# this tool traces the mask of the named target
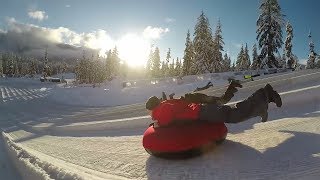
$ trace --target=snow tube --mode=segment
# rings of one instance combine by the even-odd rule
[[[158,157],[167,158],[187,158],[196,156],[202,154],[204,148],[213,143],[218,144],[222,143],[225,139],[227,135],[227,128],[224,123],[214,123],[204,122],[196,121],[198,122],[189,123],[181,125],[170,126],[164,127],[155,127],[151,125],[144,133],[143,138],[143,145],[146,151],[150,154]]]

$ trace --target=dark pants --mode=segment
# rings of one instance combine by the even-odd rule
[[[263,89],[260,89],[257,91],[251,96],[247,99],[243,101],[238,103],[233,107],[227,105],[211,104],[202,104],[200,112],[200,120],[202,120],[212,122],[236,123],[242,122],[249,119],[249,118],[259,116],[262,112],[267,110],[268,109],[268,105],[267,98],[264,93]]]

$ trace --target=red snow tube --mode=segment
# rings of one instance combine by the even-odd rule
[[[201,154],[203,147],[213,143],[221,143],[225,140],[227,133],[227,128],[224,123],[214,123],[204,122],[196,121],[198,122],[189,123],[181,125],[170,126],[164,127],[158,127],[150,126],[145,132],[143,138],[143,145],[147,152],[152,155],[165,158],[183,158],[192,157]]]

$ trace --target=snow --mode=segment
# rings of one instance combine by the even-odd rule
[[[213,86],[222,86],[228,84],[227,78],[235,75],[231,72],[228,73],[206,74],[202,75],[185,77],[181,80],[177,78],[170,78],[147,80],[136,80],[126,81],[120,79],[116,79],[110,82],[95,86],[91,85],[86,85],[62,84],[56,88],[54,92],[50,96],[54,101],[65,104],[80,106],[114,106],[138,103],[145,102],[150,97],[155,95],[161,97],[161,92],[165,92],[168,94],[175,93],[177,97],[186,93],[194,90],[198,87],[204,87],[210,80],[213,84]],[[127,88],[122,86],[125,81],[127,85]],[[241,78],[239,75],[235,77]]]
[[[174,161],[159,159],[148,155],[141,145],[142,133],[151,121],[145,110],[143,102],[150,96],[155,95],[160,97],[162,90],[168,94],[175,92],[177,97],[198,87],[206,85],[207,81],[212,81],[214,86],[204,92],[215,95],[224,92],[228,77],[233,76],[240,79],[243,73],[206,74],[199,76],[190,76],[183,78],[183,83],[174,78],[130,81],[131,86],[122,88],[123,81],[119,79],[97,87],[69,84],[40,83],[38,79],[12,79],[12,81],[0,78],[0,113],[4,115],[0,122],[0,127],[4,130],[2,134],[6,149],[13,163],[22,176],[26,179],[198,179],[316,179],[320,176],[319,164],[320,150],[320,126],[319,122],[320,108],[320,70],[308,70],[296,72],[289,72],[258,77],[252,82],[245,83],[243,88],[237,93],[230,105],[249,96],[253,92],[267,83],[271,83],[280,93],[283,99],[283,108],[277,108],[272,103],[269,107],[269,121],[265,123],[259,123],[259,118],[254,118],[240,124],[227,125],[229,130],[226,142],[199,157],[187,160]]]

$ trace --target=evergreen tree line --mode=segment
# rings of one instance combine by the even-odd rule
[[[37,74],[42,74],[45,76],[50,76],[56,74],[70,72],[74,71],[73,70],[72,66],[64,62],[56,61],[57,60],[48,61],[47,56],[47,51],[44,59],[25,56],[23,56],[10,52],[0,52],[0,76],[5,75],[9,77],[18,77],[27,76],[32,77]]]
[[[107,53],[107,57],[105,58],[101,57],[98,55],[91,55],[91,58],[87,57],[85,52],[83,52],[83,56],[81,60],[78,60],[75,68],[76,80],[80,83],[101,83],[105,81],[105,80],[109,80],[109,81],[118,76],[121,77],[126,77],[128,72],[129,67],[128,66],[126,62],[121,60],[119,57],[119,53],[117,49],[117,47],[116,46],[113,50],[109,50]]]
[[[278,0],[262,0],[259,9],[260,13],[257,22],[257,38],[256,36],[257,43],[252,46],[252,62],[248,53],[247,43],[244,49],[243,44],[234,65],[230,66],[231,62],[226,53],[222,59],[223,46],[224,44],[222,36],[221,23],[219,19],[214,35],[213,34],[208,19],[202,11],[201,15],[198,18],[194,29],[193,40],[191,39],[189,30],[187,34],[183,59],[182,72],[183,75],[199,74],[209,72],[220,72],[233,70],[240,71],[251,69],[276,68],[288,68],[295,69],[298,64],[298,58],[292,51],[293,27],[288,20],[285,27],[285,20],[278,2]],[[320,66],[319,56],[314,51],[314,46],[313,43],[310,47],[310,51],[307,68],[312,68]],[[287,36],[284,43],[282,39],[283,35],[282,29],[284,25]],[[281,49],[283,44],[284,44],[283,53],[281,57],[279,49]]]
[[[150,51],[146,67],[146,70],[148,77],[157,78],[169,77],[176,76],[181,76],[182,70],[182,66],[181,61],[177,56],[176,60],[173,58],[171,58],[171,49],[169,48],[167,52],[165,60],[161,61],[160,56],[160,51],[158,47],[155,48],[155,49]]]
[[[223,55],[224,47],[223,49],[224,43],[222,35],[222,29],[220,20],[218,20],[217,26],[214,34],[212,34],[212,30],[208,19],[202,10],[201,15],[197,18],[197,22],[194,28],[193,40],[191,38],[190,32],[188,29],[185,45],[185,47],[182,68],[182,75],[190,75],[208,73],[230,71],[231,69],[231,60],[226,53]]]

